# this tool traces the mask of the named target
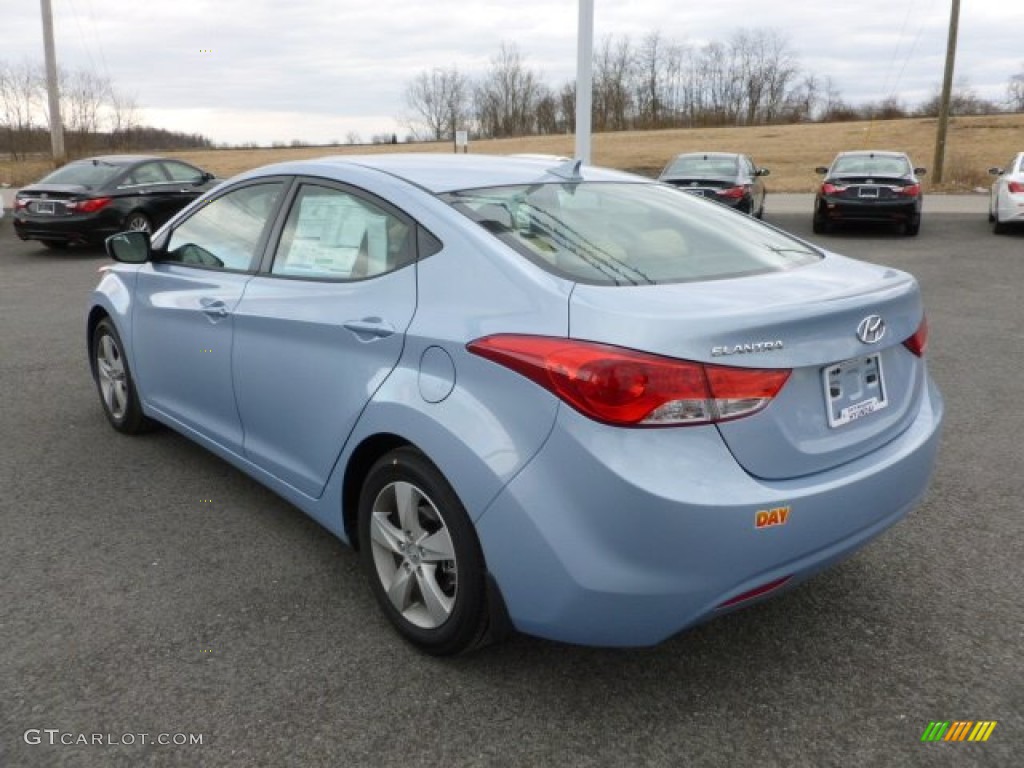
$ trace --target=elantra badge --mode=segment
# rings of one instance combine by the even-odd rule
[[[857,328],[857,338],[862,342],[866,344],[874,344],[881,340],[885,334],[886,330],[886,325],[882,317],[878,315],[869,315],[860,322]]]

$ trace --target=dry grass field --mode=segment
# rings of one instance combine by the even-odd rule
[[[751,154],[757,163],[772,170],[767,182],[773,192],[812,192],[818,177],[813,171],[817,165],[827,165],[837,151],[853,149],[889,149],[907,151],[918,166],[932,166],[936,129],[936,119],[917,118],[904,120],[705,129],[685,129],[595,134],[593,141],[593,160],[596,164],[655,176],[673,155],[688,151],[736,151]],[[931,191],[967,191],[990,184],[987,168],[1004,163],[1012,154],[1024,150],[1024,114],[956,118],[951,123],[947,141],[945,184]],[[452,152],[450,143],[423,143],[419,144],[186,151],[162,153],[190,161],[224,177],[268,163],[328,155],[391,152]],[[573,136],[545,136],[471,142],[470,152],[481,154],[541,153],[572,155],[574,144]],[[47,168],[45,160],[21,162],[0,161],[0,184],[21,185],[41,176]]]

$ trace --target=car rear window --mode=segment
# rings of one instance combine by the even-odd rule
[[[71,163],[58,169],[41,179],[39,183],[65,184],[95,187],[102,185],[122,170],[122,167],[100,162],[96,164],[90,161]]]
[[[822,259],[820,252],[752,218],[661,184],[606,182],[580,182],[477,189],[448,193],[442,199],[542,268],[575,281],[603,285],[639,285],[717,279],[793,269]]]
[[[676,158],[665,171],[663,175],[668,176],[685,176],[699,178],[710,178],[735,176],[738,172],[738,158],[733,156],[699,155],[689,155]]]
[[[908,160],[902,157],[862,155],[852,155],[838,158],[835,162],[832,171],[832,175],[877,175],[902,176],[909,175],[911,171],[911,166]]]

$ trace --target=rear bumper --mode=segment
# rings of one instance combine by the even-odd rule
[[[515,628],[530,634],[587,645],[638,646],[655,644],[690,626],[732,609],[722,604],[774,580],[789,577],[788,587],[849,555],[905,515],[924,495],[935,463],[943,412],[941,396],[930,383],[912,425],[898,437],[865,457],[830,470],[794,480],[774,482],[754,479],[737,465],[713,427],[678,430],[616,430],[596,425],[563,406],[551,437],[531,463],[502,491],[477,524],[488,567],[500,588]],[[789,507],[786,524],[758,529],[754,524],[758,511]]]
[[[907,221],[920,214],[921,208],[920,199],[914,199],[907,201],[894,200],[866,201],[845,198],[825,197],[820,200],[818,206],[819,214],[832,221]]]
[[[23,240],[42,240],[95,245],[102,244],[107,237],[121,231],[120,222],[116,217],[82,215],[76,216],[44,217],[15,213],[13,224],[16,235]]]

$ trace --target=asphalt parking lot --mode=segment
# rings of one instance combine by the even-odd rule
[[[578,648],[522,637],[465,658],[436,661],[404,645],[386,624],[363,581],[355,555],[304,515],[215,457],[168,430],[134,440],[118,435],[105,422],[88,372],[83,331],[84,304],[105,256],[97,251],[53,252],[15,240],[8,214],[0,227],[0,766],[780,766],[1020,766],[1024,740],[1024,233],[995,237],[980,213],[937,202],[927,209],[920,237],[907,239],[881,228],[816,238],[834,251],[912,271],[922,283],[931,326],[929,361],[948,405],[940,464],[930,495],[916,512],[852,559],[778,599],[706,624],[652,649],[617,651]],[[998,721],[986,743],[921,743],[926,727],[933,721]],[[768,221],[810,239],[810,208],[769,198]],[[143,744],[140,734],[201,735],[202,744]],[[97,733],[104,744],[59,744]]]

